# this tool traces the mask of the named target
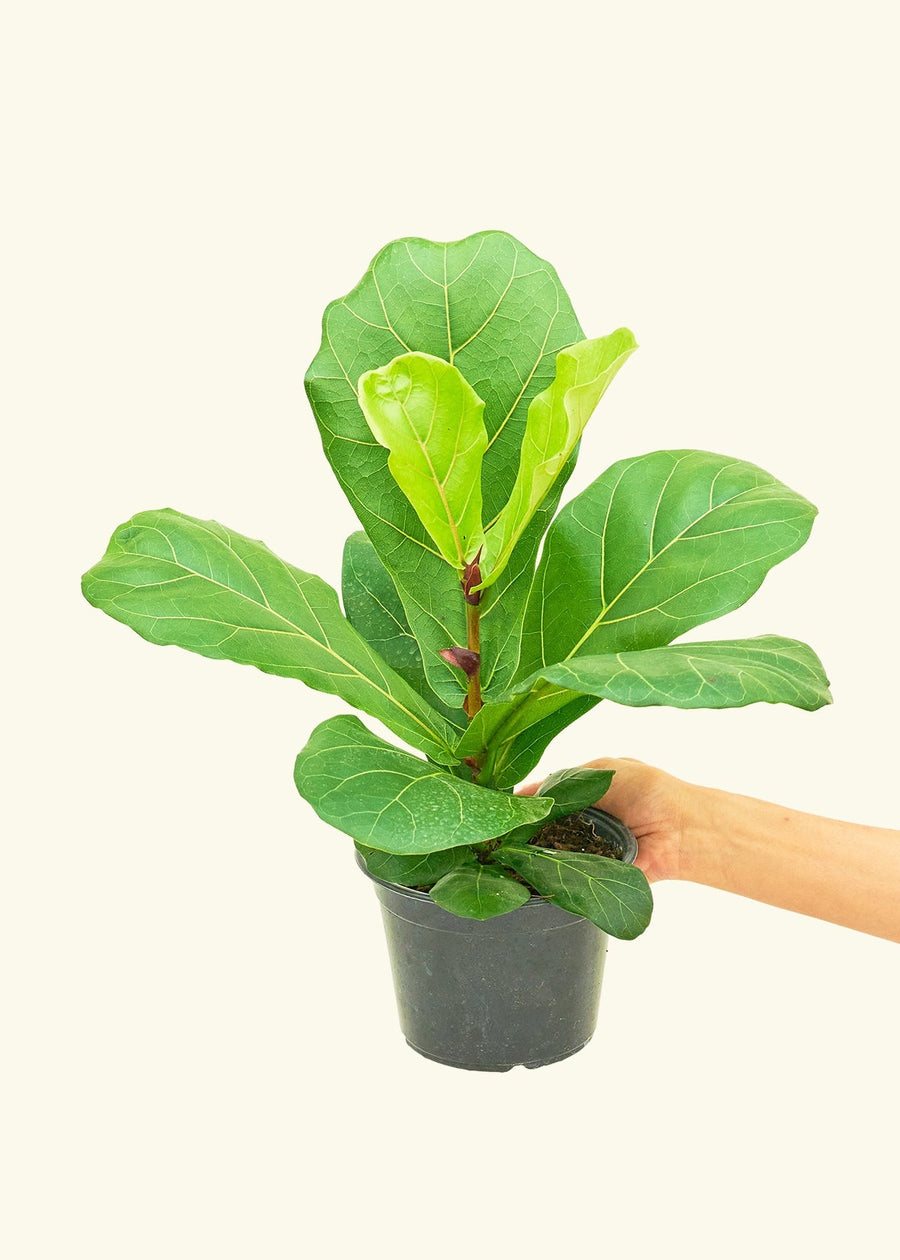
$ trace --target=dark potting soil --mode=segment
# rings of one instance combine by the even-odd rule
[[[529,843],[538,847],[603,856],[620,860],[623,855],[622,848],[616,841],[596,833],[592,824],[580,814],[572,814],[548,823],[531,838]]]

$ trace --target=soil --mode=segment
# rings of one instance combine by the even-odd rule
[[[616,841],[603,836],[598,836],[590,822],[580,814],[573,814],[553,821],[547,824],[530,839],[529,843],[539,847],[565,851],[585,853],[619,859],[623,857],[622,848]]]

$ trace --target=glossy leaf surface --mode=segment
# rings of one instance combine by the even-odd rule
[[[365,860],[367,870],[371,876],[404,886],[416,888],[428,888],[451,871],[477,862],[474,852],[470,848],[462,847],[415,855],[387,853],[356,842],[356,848]]]
[[[307,389],[329,461],[381,559],[394,578],[430,682],[451,705],[459,698],[457,673],[437,655],[442,648],[465,642],[465,614],[456,573],[443,561],[408,500],[396,484],[387,465],[387,451],[374,439],[357,401],[358,378],[405,353],[419,351],[453,362],[485,404],[484,415],[489,445],[484,455],[482,480],[484,523],[492,521],[507,501],[516,476],[521,438],[530,401],[553,380],[557,352],[584,336],[554,269],[504,232],[485,232],[448,244],[412,238],[392,242],[378,254],[357,287],[325,310],[322,345],[306,376]],[[511,679],[518,657],[522,617],[538,547],[572,465],[570,460],[514,551],[506,572],[482,603],[482,687],[503,689]]]
[[[715,454],[696,451],[661,451],[616,464],[561,510],[549,533],[528,605],[520,677],[578,655],[598,655],[664,645],[695,626],[739,607],[759,586],[771,567],[797,550],[807,538],[816,510],[808,501],[756,466]]]
[[[455,366],[426,354],[405,354],[394,359],[389,365],[364,374],[359,381],[359,402],[371,430],[378,441],[389,450],[388,467],[444,560],[461,571],[483,545],[481,472],[482,458],[488,442],[483,416],[484,404]]]
[[[642,933],[649,923],[652,912],[652,894],[646,878],[639,869],[616,860],[596,855],[541,849],[529,844],[516,841],[499,846],[495,854],[497,860],[515,870],[533,887],[562,908],[588,919],[605,932],[622,939],[633,939]]]
[[[601,656],[577,656],[563,663],[548,667],[542,674],[551,683],[631,706],[665,705],[683,708],[721,708],[740,707],[757,702],[784,703],[812,711],[831,702],[827,679],[817,655],[802,642],[777,636],[761,636],[753,639],[684,644]]]
[[[354,716],[340,716],[319,724],[295,762],[295,782],[299,791],[323,820],[368,846],[393,853],[418,854],[473,844],[505,834],[515,826],[544,817],[550,809],[549,802],[534,798],[518,797],[477,786],[397,748],[374,735]]]
[[[558,354],[556,375],[551,385],[533,400],[529,408],[522,444],[518,473],[510,498],[486,536],[482,566],[484,588],[492,585],[505,569],[513,549],[575,448],[591,415],[617,372],[637,346],[633,335],[628,329],[620,329],[608,336],[575,344]]]
[[[497,866],[476,861],[473,865],[467,865],[444,876],[431,890],[431,897],[442,908],[455,915],[483,921],[515,910],[530,900],[531,894],[527,887]]]
[[[445,764],[455,763],[452,747],[459,734],[372,649],[342,615],[336,592],[321,579],[287,564],[261,543],[218,525],[166,509],[141,513],[117,529],[102,560],[84,575],[82,586],[86,600],[153,643],[179,646],[207,657],[252,665],[264,672],[297,679],[318,690],[335,694],[385,723],[400,738]]]

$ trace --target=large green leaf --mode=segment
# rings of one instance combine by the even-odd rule
[[[481,566],[485,587],[492,585],[504,570],[519,539],[576,446],[590,417],[618,370],[637,347],[633,334],[624,327],[606,337],[580,342],[557,355],[557,372],[552,384],[530,403],[522,444],[518,473],[510,498],[486,536]]]
[[[379,657],[342,615],[336,593],[327,583],[282,561],[264,545],[210,521],[202,521],[168,509],[140,513],[116,530],[103,559],[83,576],[83,593],[89,602],[155,644],[176,645],[211,658],[250,664],[265,672],[301,680],[313,688],[336,695],[382,721],[402,739],[446,765],[455,763],[452,746],[459,734]]]
[[[430,687],[425,676],[419,646],[411,630],[392,578],[379,559],[371,543],[363,531],[355,531],[346,541],[343,554],[342,575],[342,596],[345,614],[352,625],[378,654],[419,694],[460,730],[466,728],[466,718],[462,708],[465,691],[463,673],[455,707],[445,704]]]
[[[504,834],[518,825],[545,817],[551,803],[537,798],[517,797],[474,785],[392,746],[368,731],[356,717],[340,716],[319,724],[296,760],[295,776],[296,787],[324,821],[372,848],[403,854],[427,853],[482,842]]]
[[[652,914],[652,894],[646,878],[638,868],[598,855],[543,849],[518,841],[500,845],[495,854],[496,859],[516,871],[537,890],[562,908],[588,919],[605,932],[622,939],[633,939],[642,933],[648,925]]]
[[[394,578],[412,630],[422,648],[424,666],[430,682],[451,705],[459,700],[459,673],[439,657],[440,649],[465,642],[465,612],[456,572],[444,563],[411,505],[390,475],[386,450],[373,437],[357,401],[359,377],[406,352],[420,351],[453,362],[485,404],[484,417],[489,443],[483,462],[484,520],[493,521],[509,497],[516,477],[521,439],[529,404],[554,378],[557,352],[584,336],[554,269],[504,232],[485,232],[448,244],[412,238],[392,242],[379,253],[357,287],[325,310],[322,345],[307,374],[306,384],[327,457],[378,554]],[[482,601],[482,688],[505,688],[518,660],[522,617],[538,547],[574,461],[571,457],[512,555],[507,571]]]
[[[691,628],[737,608],[758,588],[769,569],[798,549],[808,536],[816,510],[809,502],[757,466],[703,451],[661,451],[615,464],[564,508],[550,529],[528,605],[520,671],[520,678],[578,655],[598,655],[664,645]]]
[[[481,467],[488,439],[483,417],[484,404],[456,367],[433,356],[419,353],[399,356],[386,366],[364,374],[359,381],[359,402],[373,435],[389,450],[388,467],[443,558],[461,572],[483,545]]]
[[[478,862],[474,851],[466,846],[422,854],[398,854],[385,852],[357,842],[355,847],[365,861],[367,871],[373,877],[412,888],[428,888],[451,871]]]
[[[466,865],[443,876],[431,890],[431,898],[445,910],[458,916],[482,921],[513,911],[529,901],[532,896],[528,888],[495,864],[485,864],[477,862],[473,865]]]
[[[594,656],[576,656],[565,662],[547,667],[539,674],[551,684],[632,706],[665,705],[683,708],[721,708],[740,707],[757,702],[786,703],[811,711],[831,702],[827,679],[817,655],[807,645],[799,641],[770,635],[743,640],[679,644],[640,651]]]

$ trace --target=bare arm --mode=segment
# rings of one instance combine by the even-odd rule
[[[695,798],[695,812],[682,837],[679,877],[750,897],[763,902],[900,942],[900,833],[801,813],[751,798],[708,789],[698,789]]]
[[[640,844],[637,862],[651,881],[672,878],[706,885],[900,942],[900,832],[817,817],[744,796],[688,784],[650,766],[627,760],[601,759],[590,765],[617,771],[612,786],[600,805],[619,817],[636,833]]]

